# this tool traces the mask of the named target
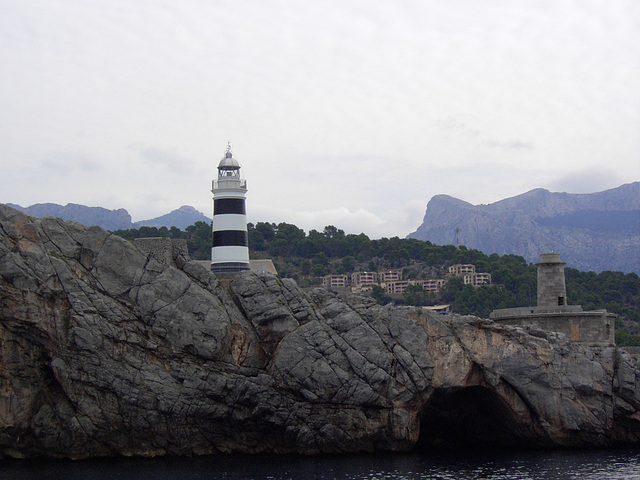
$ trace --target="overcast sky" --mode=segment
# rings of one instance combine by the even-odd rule
[[[601,191],[640,179],[640,2],[636,0],[315,0],[104,0],[0,0],[0,202],[27,205],[47,202],[127,209],[135,221],[155,217],[189,204],[211,217],[211,181],[229,140],[248,183],[248,221],[291,222],[306,230],[332,224],[350,233],[364,232],[371,237],[404,236],[419,227],[429,198],[441,192],[475,204],[489,203],[539,187],[578,194]]]

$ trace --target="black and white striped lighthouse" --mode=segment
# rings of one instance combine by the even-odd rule
[[[218,166],[218,178],[212,182],[212,189],[214,206],[213,217],[213,242],[211,258],[211,270],[215,273],[233,273],[249,269],[249,259],[245,199],[247,189],[246,182],[240,175],[240,167],[237,161],[233,158],[230,144]]]

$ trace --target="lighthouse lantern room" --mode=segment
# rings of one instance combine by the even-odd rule
[[[211,270],[215,273],[234,273],[249,269],[248,239],[246,218],[245,197],[247,189],[246,180],[242,179],[240,173],[240,165],[233,157],[230,143],[218,166],[218,178],[212,182],[213,204],[213,241],[211,257]]]

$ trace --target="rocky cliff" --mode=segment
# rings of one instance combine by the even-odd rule
[[[487,205],[474,205],[446,195],[436,195],[429,201],[422,225],[407,237],[430,241],[436,244],[454,244],[457,236],[460,243],[488,254],[494,253],[519,255],[534,263],[542,252],[562,252],[564,260],[573,268],[597,271],[610,270],[640,273],[640,181],[602,192],[586,194],[553,193],[543,189],[536,189],[518,196]]]
[[[109,455],[191,455],[223,452],[286,453],[352,452],[468,445],[577,446],[640,442],[640,375],[638,358],[615,348],[593,348],[569,343],[557,335],[500,326],[479,318],[431,315],[419,309],[379,306],[365,297],[340,297],[321,289],[305,295],[292,280],[248,273],[221,280],[199,265],[179,256],[171,267],[158,264],[129,243],[98,228],[48,218],[36,220],[0,204],[0,455],[15,457],[41,456],[78,458]]]

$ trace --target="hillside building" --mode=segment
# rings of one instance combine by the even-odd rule
[[[349,284],[349,277],[343,273],[339,275],[327,275],[322,278],[322,286],[329,289],[344,289],[348,288]]]
[[[427,280],[415,280],[395,281],[387,282],[383,284],[380,284],[387,294],[403,294],[409,286],[418,286],[429,292],[438,292],[447,281],[444,279],[431,279]]]
[[[401,269],[380,272],[362,271],[352,273],[349,277],[345,275],[327,275],[322,278],[322,284],[325,288],[336,289],[350,288],[352,292],[356,293],[371,290],[374,285],[380,286],[387,294],[396,295],[403,294],[409,286],[419,286],[428,292],[439,292],[446,283],[448,279],[403,280],[403,273]],[[476,272],[475,265],[454,265],[449,268],[449,276],[454,276],[462,278],[464,283],[475,287],[491,284],[491,274]]]
[[[426,280],[415,281],[420,285],[421,285],[424,290],[428,292],[437,292],[446,284],[446,279],[430,279]]]
[[[449,275],[456,276],[462,276],[466,274],[472,274],[476,273],[475,265],[469,264],[457,264],[449,267]]]
[[[476,267],[472,264],[456,264],[449,267],[448,271],[450,276],[458,277],[462,278],[464,284],[476,287],[485,285],[489,285],[493,282],[489,273],[476,272]]]
[[[491,274],[487,273],[469,273],[462,276],[464,285],[471,285],[475,287],[484,285],[488,285],[492,283]]]
[[[361,272],[353,272],[351,275],[351,286],[353,292],[359,292],[369,290],[374,286],[372,285],[378,285],[378,276],[376,272],[363,271]]]
[[[383,283],[397,281],[402,280],[402,270],[391,270],[384,272],[378,272],[378,282]]]
[[[387,294],[403,294],[409,285],[414,284],[413,282],[404,280],[406,281],[399,281],[387,282],[382,285],[381,286]]]

